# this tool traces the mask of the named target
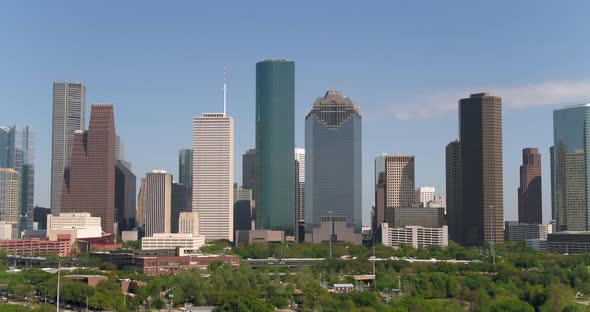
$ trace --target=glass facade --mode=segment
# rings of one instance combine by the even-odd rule
[[[193,149],[179,149],[179,183],[187,186],[192,188],[192,183],[193,161]]]
[[[553,169],[555,212],[558,231],[583,231],[590,230],[590,204],[588,179],[590,175],[590,169],[588,165],[590,158],[590,104],[585,104],[565,107],[554,111],[553,116],[554,128]]]
[[[2,127],[0,130],[0,149],[3,153],[0,157],[0,167],[11,168],[17,170],[20,176],[19,187],[19,224],[18,229],[19,233],[26,230],[33,230],[34,185],[35,168],[34,161],[35,152],[34,148],[35,142],[34,143],[35,132],[27,126],[22,129],[17,129],[15,125],[11,127]]]
[[[296,223],[295,216],[295,166],[293,157],[294,147],[294,113],[295,63],[287,60],[266,60],[256,63],[256,155],[257,153],[255,194],[256,206],[256,227],[260,229],[283,230],[289,235],[294,235]]]
[[[330,214],[346,217],[346,222],[360,232],[362,224],[361,157],[361,117],[357,107],[352,104],[351,100],[343,96],[338,91],[328,91],[324,97],[318,98],[314,104],[312,110],[305,119],[305,148],[306,152],[305,173],[306,178],[305,205],[306,212],[305,216],[306,226],[309,230],[313,227],[319,227],[321,218]]]

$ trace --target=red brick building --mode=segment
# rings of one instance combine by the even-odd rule
[[[163,275],[174,274],[181,270],[200,269],[204,270],[208,268],[211,263],[215,261],[220,261],[228,263],[235,268],[239,268],[240,264],[240,259],[238,256],[218,255],[197,255],[193,256],[144,256],[135,258],[135,264],[141,268],[146,275]]]
[[[61,212],[87,212],[96,217],[100,217],[103,231],[107,233],[114,233],[115,197],[115,148],[116,140],[113,104],[94,104],[91,109],[89,127],[87,131],[77,130],[74,136],[70,165],[65,171],[64,180],[61,196]]]
[[[0,249],[4,250],[9,254],[23,256],[41,256],[54,253],[61,257],[67,256],[71,254],[71,245],[69,235],[66,240],[58,238],[58,241],[51,241],[43,239],[36,239],[38,238],[30,239],[6,240],[0,240]]]

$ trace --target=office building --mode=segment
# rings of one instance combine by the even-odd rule
[[[146,212],[145,212],[147,196],[146,197],[147,188],[146,181],[146,177],[142,177],[140,183],[140,188],[138,194],[136,210],[136,226],[138,230],[140,237],[145,234]]]
[[[94,217],[89,213],[68,213],[62,212],[59,216],[47,215],[47,236],[49,240],[54,241],[58,240],[58,238],[68,234],[71,244],[74,244],[78,239],[87,238],[98,238],[102,237],[101,219],[98,217]]]
[[[375,187],[375,196],[373,209],[372,214],[372,233],[374,238],[379,243],[381,238],[380,231],[381,224],[385,222],[385,204],[386,200],[385,195],[385,189],[386,185],[385,176],[385,172],[381,172],[379,178]]]
[[[142,243],[141,250],[149,250],[172,249],[181,248],[196,251],[200,248],[205,245],[205,236],[177,233],[155,233],[151,236],[142,238]]]
[[[236,232],[235,245],[241,244],[264,243],[281,243],[285,242],[285,235],[284,231],[262,230],[237,230]]]
[[[250,149],[242,155],[242,187],[245,189],[249,189],[253,191],[253,193],[256,188],[256,164],[257,158],[256,153],[256,149]]]
[[[554,221],[556,220],[556,212],[555,191],[555,176],[554,155],[554,146],[551,146],[549,150],[550,158],[550,181],[551,203],[551,220]]]
[[[415,195],[415,200],[414,198],[415,204],[416,204],[423,207],[427,207],[430,203],[434,202],[436,198],[436,188],[431,186],[421,186],[423,187],[416,188]]]
[[[320,216],[320,225],[312,228],[311,231],[305,232],[305,241],[311,243],[329,243],[331,239],[333,243],[341,243],[346,242],[356,244],[362,244],[362,235],[360,231],[356,231],[354,227],[346,220],[347,216],[330,215]]]
[[[395,154],[397,155],[389,155],[385,157],[385,175],[386,179],[385,192],[386,203],[385,214],[385,222],[393,225],[393,209],[405,207],[411,207],[414,205],[415,175],[415,156]]]
[[[193,161],[193,149],[179,149],[179,183],[187,186],[192,189]]]
[[[296,221],[300,222],[305,220],[305,149],[301,148],[295,148],[295,178],[295,182],[296,192],[295,190],[296,198]]]
[[[88,131],[76,130],[73,143],[70,164],[66,169],[63,186],[60,212],[87,212],[101,219],[103,230],[107,233],[115,233],[115,173],[116,169],[115,154],[115,128],[114,109],[112,104],[92,104],[89,126]]]
[[[520,185],[518,189],[518,221],[521,223],[542,224],[542,198],[541,175],[541,156],[539,153],[537,148],[526,148],[522,150],[523,163],[520,167]]]
[[[388,222],[390,227],[395,228],[400,228],[406,226],[422,226],[428,228],[438,228],[445,225],[444,216],[444,208],[414,207],[398,207],[391,210],[392,212],[392,222]]]
[[[14,239],[13,235],[14,235],[13,231],[14,225],[6,222],[4,221],[0,221],[0,240],[9,240]]]
[[[171,203],[172,207],[171,218],[171,233],[179,233],[179,218],[181,213],[191,211],[191,188],[188,186],[183,184],[173,183],[171,191],[172,193]]]
[[[145,236],[151,236],[155,233],[171,233],[172,205],[172,175],[163,170],[154,170],[150,173],[147,173],[144,179],[142,179],[142,186],[138,198],[139,210],[144,216],[137,216],[145,221],[143,227]]]
[[[447,219],[449,239],[459,244],[461,240],[461,181],[460,158],[460,144],[458,140],[454,140],[448,144],[445,149],[445,167],[446,189],[446,199]]]
[[[361,188],[362,180],[362,155],[361,151],[362,141],[360,109],[338,91],[328,91],[324,96],[317,99],[313,105],[311,112],[307,115],[305,123],[305,143],[306,160],[305,164],[306,186],[305,196],[306,218],[306,227],[309,229],[320,226],[320,218],[331,213],[346,217],[347,222],[359,232],[362,225],[362,192]]]
[[[123,139],[118,135],[116,135],[115,142],[115,159],[116,161],[121,163],[122,164],[130,170],[132,169],[132,165],[131,162],[127,161],[125,158],[125,144]]]
[[[0,168],[11,168],[18,171],[20,180],[19,185],[19,215],[18,230],[19,234],[25,231],[33,229],[34,184],[35,172],[34,158],[35,154],[34,143],[35,133],[29,126],[20,129],[15,126],[10,127],[0,127],[0,164]]]
[[[488,93],[477,93],[459,101],[461,190],[461,224],[462,234],[461,243],[468,245],[481,244],[485,242],[503,242],[503,206],[502,117],[502,97],[493,96]]]
[[[233,241],[233,187],[234,167],[233,163],[234,135],[234,125],[233,118],[227,116],[223,113],[204,113],[203,115],[194,118],[193,129],[193,211],[199,212],[199,232],[209,240],[217,240],[224,239]]]
[[[240,230],[251,230],[252,228],[253,215],[252,211],[253,205],[252,194],[252,190],[243,188],[238,186],[237,183],[234,183],[234,205],[233,224],[234,232]]]
[[[295,172],[293,156],[295,136],[294,132],[295,128],[294,119],[295,63],[287,60],[267,60],[256,63],[256,153],[257,157],[256,172],[256,188],[254,194],[256,209],[256,229],[284,230],[288,236],[294,235],[296,223],[294,210],[295,204]]]
[[[115,221],[118,227],[118,233],[134,229],[136,226],[135,222],[136,218],[136,177],[131,171],[129,167],[127,167],[123,161],[117,159],[115,167]]]
[[[33,229],[35,230],[46,230],[47,228],[47,215],[51,214],[51,209],[37,206],[35,206],[33,210],[33,220],[35,225],[36,223],[36,228]]]
[[[19,176],[19,172],[16,170],[8,168],[0,168],[0,221],[4,222],[5,225],[11,225],[11,231],[10,238],[17,239],[19,236],[18,226],[19,218],[20,198],[19,197],[20,191]],[[3,234],[7,237],[7,233]]]
[[[587,143],[590,137],[590,104],[581,104],[554,110],[553,115],[554,130],[553,163],[554,195],[557,231],[590,231],[590,193],[588,189],[590,173],[590,165],[587,160],[590,153],[590,147]]]
[[[505,221],[504,234],[504,239],[507,241],[514,241],[537,240],[546,240],[548,234],[552,233],[552,224],[536,224],[524,223],[513,221]]]
[[[61,205],[61,193],[63,184],[65,169],[69,167],[75,131],[85,129],[86,88],[82,83],[58,82],[53,82],[53,106],[52,129],[51,177],[51,204],[52,214],[56,215],[59,214]]]
[[[399,247],[403,245],[410,245],[416,248],[422,248],[430,246],[439,246],[444,247],[448,246],[448,228],[445,226],[438,228],[428,228],[420,226],[407,226],[399,228],[393,228],[384,223],[382,227],[382,241],[383,245],[393,247]]]
[[[194,236],[199,236],[199,218],[198,213],[194,212],[181,212],[179,218],[179,229],[178,233],[183,234],[190,234]]]

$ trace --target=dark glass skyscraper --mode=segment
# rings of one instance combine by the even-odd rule
[[[193,149],[179,149],[179,183],[187,186],[192,188],[192,183],[193,161]]]
[[[187,185],[176,183],[172,183],[171,194],[171,233],[179,233],[179,221],[180,213],[185,212],[191,212],[192,193],[191,188]]]
[[[257,156],[255,200],[256,204],[256,228],[261,229],[284,230],[287,235],[294,235],[296,223],[295,216],[295,190],[294,143],[295,67],[295,62],[284,60],[266,60],[256,63],[256,152]]]
[[[460,144],[458,140],[450,142],[446,147],[445,152],[446,155],[445,160],[446,164],[445,168],[446,172],[446,191],[447,219],[449,239],[459,244],[461,240],[461,181],[460,158]]]
[[[115,170],[115,222],[117,223],[119,232],[121,231],[132,230],[136,225],[136,177],[130,169],[126,166],[125,162],[121,160],[117,160]]]
[[[553,158],[554,194],[557,231],[590,231],[590,143],[590,103],[565,107],[553,111],[554,133]]]
[[[112,104],[93,104],[91,110],[89,126],[88,131],[75,130],[70,166],[65,171],[63,186],[61,193],[61,212],[86,212],[95,217],[100,217],[103,231],[107,233],[114,233],[115,211],[115,130],[114,110]]]
[[[242,155],[242,187],[245,189],[255,190],[256,180],[256,149],[251,149],[247,151]]]
[[[338,216],[345,216],[348,223],[360,232],[362,224],[361,156],[362,137],[361,132],[361,119],[358,106],[354,106],[351,100],[343,95],[338,91],[328,91],[325,96],[317,99],[313,105],[312,111],[307,115],[305,123],[305,148],[306,152],[305,173],[306,177],[305,206],[306,211],[305,218],[306,228],[319,227],[321,217],[327,216],[331,213]]]
[[[462,232],[461,243],[469,245],[503,241],[503,196],[502,121],[502,97],[493,96],[488,93],[477,93],[459,101],[461,193],[461,226]]]
[[[518,189],[518,221],[522,223],[542,224],[542,203],[541,170],[541,156],[539,153],[537,148],[526,148],[522,150],[523,163],[520,167],[520,185]]]

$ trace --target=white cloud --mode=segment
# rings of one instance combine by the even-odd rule
[[[459,99],[469,96],[469,94],[482,92],[486,91],[503,98],[503,105],[505,110],[518,109],[523,109],[551,105],[562,106],[560,105],[583,103],[590,101],[590,79],[575,81],[554,81],[538,83],[534,83],[517,86],[486,87],[437,91],[427,94],[418,95],[414,97],[394,102],[390,106],[390,111],[397,119],[420,119],[431,118],[442,115],[446,115],[457,111],[458,103]]]

